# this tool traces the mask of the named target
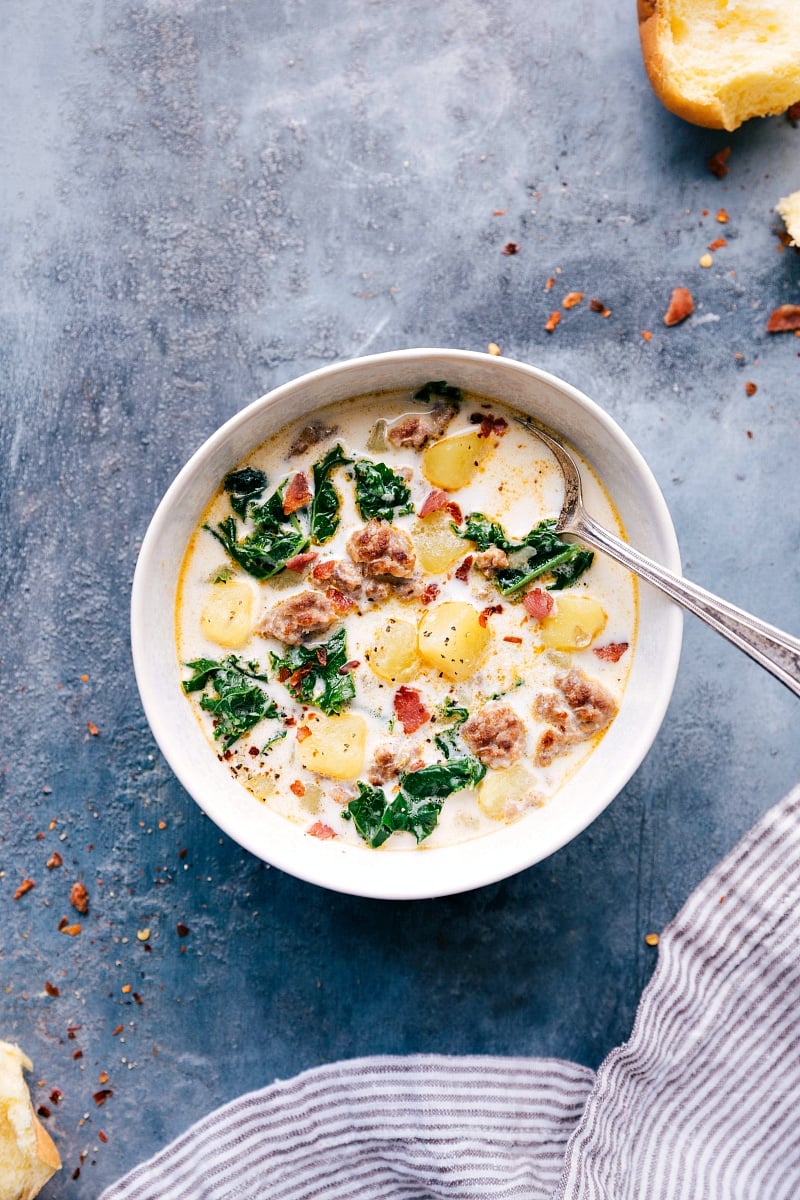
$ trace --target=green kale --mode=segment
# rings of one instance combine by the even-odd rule
[[[438,722],[447,723],[449,727],[443,729],[435,735],[434,742],[446,760],[456,757],[460,750],[458,735],[461,727],[468,718],[469,712],[465,707],[456,705],[449,695],[437,709],[435,715]]]
[[[400,778],[400,791],[391,801],[387,802],[383,790],[370,787],[359,781],[359,795],[349,803],[343,815],[347,819],[352,819],[360,835],[370,847],[376,848],[383,844],[394,831],[412,832],[418,844],[430,835],[436,827],[444,800],[455,791],[476,786],[486,774],[486,767],[473,757],[466,756],[446,763],[435,763],[412,772],[405,772]]]
[[[285,479],[265,502],[257,503],[260,494],[255,487],[247,493],[231,494],[231,505],[243,518],[249,516],[253,525],[253,530],[240,538],[236,520],[231,515],[218,523],[216,529],[204,526],[223,546],[231,558],[255,578],[266,579],[273,577],[285,569],[286,562],[308,546],[308,535],[296,513],[286,516],[283,509],[283,497],[287,482]],[[251,470],[245,469],[234,474],[240,478]],[[244,509],[238,502],[246,498]]]
[[[263,493],[266,488],[268,480],[264,472],[254,468],[246,467],[226,475],[223,484],[223,488],[229,495],[231,506],[240,517],[245,518],[249,503],[258,499]]]
[[[270,654],[273,668],[278,672],[278,680],[285,684],[290,693],[298,702],[315,705],[328,715],[338,715],[355,696],[355,685],[348,664],[345,628],[341,628],[327,643],[309,647],[303,646],[287,647],[286,657]]]
[[[508,538],[500,524],[479,513],[472,513],[467,516],[462,527],[451,526],[458,536],[474,542],[480,553],[493,545],[510,555],[521,555],[527,550],[533,551],[527,558],[506,568],[499,568],[494,571],[493,582],[501,593],[508,595],[518,592],[539,577],[546,574],[553,575],[553,582],[548,585],[548,590],[560,590],[573,584],[592,565],[593,553],[575,544],[566,543],[559,538],[555,530],[556,521],[550,519],[541,521],[521,540],[515,541]]]
[[[444,381],[429,381],[413,394],[414,400],[429,403],[434,400],[443,399],[458,406],[462,398],[461,389]]]
[[[312,469],[314,485],[314,495],[311,507],[310,526],[310,537],[314,544],[321,545],[332,538],[340,522],[340,497],[329,476],[336,467],[349,464],[352,460],[346,456],[341,445],[337,444],[315,463]]]
[[[194,674],[182,683],[185,693],[200,691],[207,692],[200,698],[200,707],[214,716],[214,736],[226,750],[263,719],[274,719],[282,715],[274,702],[260,685],[268,681],[268,677],[257,670],[258,664],[251,662],[244,665],[237,656],[231,655],[220,661],[203,658],[194,660],[185,664]]]
[[[404,478],[382,462],[373,462],[367,459],[361,459],[354,463],[354,475],[356,487],[356,502],[363,520],[369,520],[375,518],[391,521],[395,515],[402,515],[413,512],[409,488]]]

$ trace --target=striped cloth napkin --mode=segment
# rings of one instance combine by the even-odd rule
[[[505,1200],[797,1200],[800,1192],[800,786],[756,825],[700,886],[661,937],[657,968],[642,998],[630,1041],[612,1052],[597,1072],[555,1059],[423,1056],[363,1058],[324,1066],[241,1097],[203,1119],[170,1146],[105,1192],[100,1200]]]

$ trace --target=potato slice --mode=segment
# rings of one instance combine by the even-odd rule
[[[344,780],[354,779],[361,773],[364,762],[367,731],[366,721],[360,715],[348,713],[336,716],[308,715],[302,725],[309,730],[309,734],[297,742],[297,752],[302,765],[311,771],[328,778]]]
[[[366,656],[369,666],[378,677],[388,682],[404,682],[412,678],[417,672],[419,664],[417,629],[411,622],[389,617],[382,620],[375,628],[372,638],[372,644]]]
[[[219,645],[228,648],[237,648],[243,645],[249,637],[252,629],[253,589],[245,582],[226,582],[215,584],[201,614],[200,620],[201,630],[205,637]]]
[[[489,629],[480,623],[479,613],[469,603],[450,601],[441,604],[425,613],[419,625],[419,653],[427,664],[437,670],[447,679],[457,681],[469,678],[478,668],[482,661],[490,639]]]
[[[565,651],[576,650],[588,647],[606,625],[607,615],[600,603],[588,595],[577,595],[559,592],[553,612],[539,624],[542,642],[547,648]]]
[[[478,805],[487,817],[497,821],[507,820],[517,814],[513,806],[518,807],[535,790],[536,780],[532,772],[524,763],[520,762],[508,768],[488,771],[478,788],[477,797]]]
[[[451,526],[454,517],[445,509],[441,509],[417,521],[412,529],[412,538],[417,555],[417,561],[423,570],[430,573],[441,573],[447,570],[464,556],[467,548],[463,540],[454,533]]]
[[[478,431],[457,435],[434,442],[423,451],[421,462],[421,469],[424,476],[435,486],[447,491],[458,490],[471,482],[475,475],[480,464],[488,455],[494,446],[489,438],[479,436]]]

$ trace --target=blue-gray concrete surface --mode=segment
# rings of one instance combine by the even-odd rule
[[[33,1059],[32,1090],[65,1161],[44,1197],[86,1200],[218,1103],[317,1063],[376,1052],[476,1052],[562,1056],[594,1066],[627,1035],[657,952],[643,942],[678,910],[695,883],[798,778],[798,701],[756,665],[689,617],[675,697],[655,747],[626,790],[584,835],[547,861],[508,881],[459,897],[405,905],[328,894],[265,866],[222,837],[177,784],[154,745],[138,701],[127,643],[129,591],[138,546],[158,500],[182,463],[226,417],[273,386],[319,365],[368,352],[419,345],[487,348],[545,367],[588,392],[632,435],[656,474],[675,519],[687,575],[797,633],[800,529],[800,340],[764,330],[771,309],[800,299],[800,256],[779,243],[775,201],[800,186],[800,131],[785,117],[752,122],[732,135],[695,129],[664,112],[650,91],[641,65],[633,0],[440,0],[276,0],[4,1],[0,62],[2,232],[0,498],[3,735],[0,813],[0,1038],[18,1041]],[[692,289],[695,316],[669,330],[661,321],[673,286]],[[586,293],[551,335],[543,326],[568,290]],[[76,879],[87,885],[91,910],[81,919],[68,902]],[[714,177],[706,160],[730,146],[727,177]],[[587,306],[593,296],[613,311],[606,319]],[[698,260],[722,236],[709,269]],[[15,900],[23,878],[36,886]]]

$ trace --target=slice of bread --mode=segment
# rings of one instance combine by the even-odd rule
[[[657,96],[670,111],[690,122],[704,127],[733,130],[751,117],[777,115],[800,100],[800,3],[796,0],[637,0],[640,37],[643,57],[649,80]]]
[[[0,1041],[0,1200],[32,1200],[61,1165],[59,1154],[52,1140],[35,1115],[22,1070],[32,1070],[32,1064],[19,1047],[11,1043]]]
[[[800,189],[779,200],[776,210],[783,219],[792,244],[800,248]]]

